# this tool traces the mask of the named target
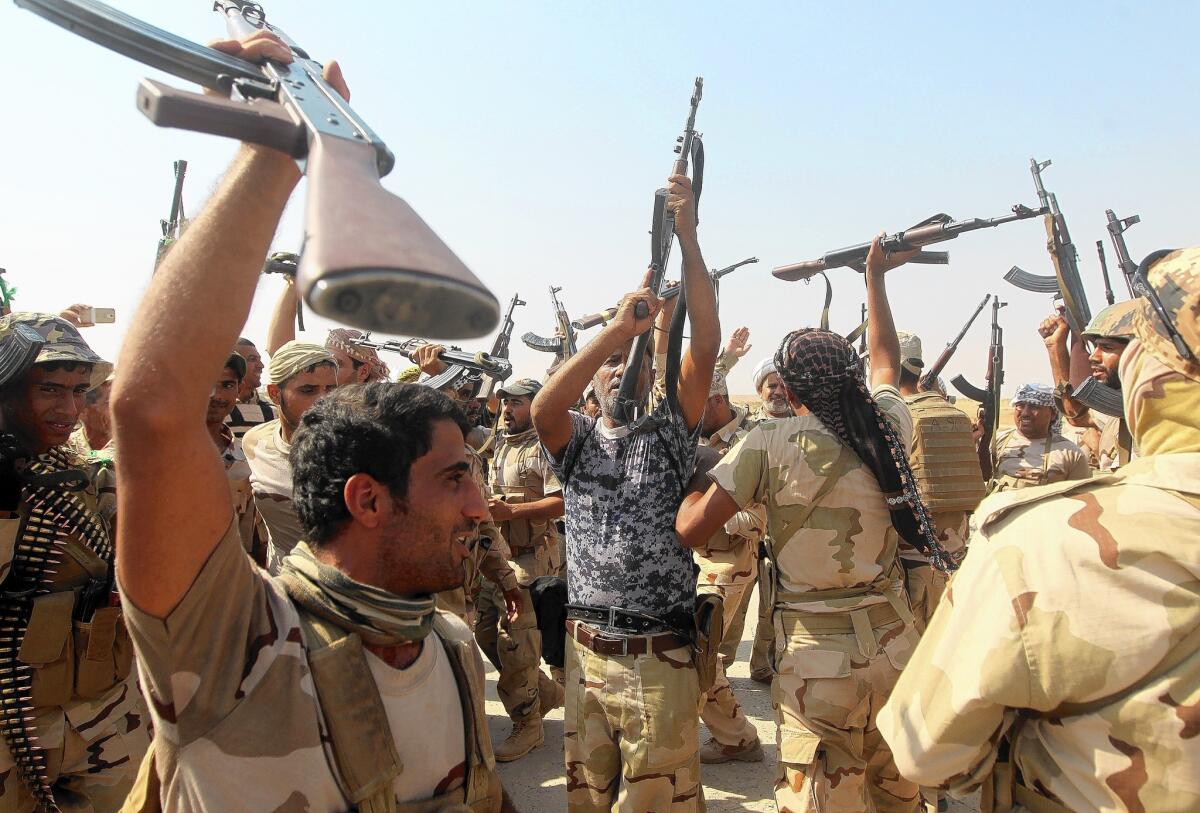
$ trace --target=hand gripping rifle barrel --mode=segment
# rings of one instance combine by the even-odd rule
[[[678,138],[674,150],[677,155],[672,167],[672,175],[687,175],[690,160],[695,156],[695,170],[693,176],[693,194],[697,205],[701,193],[703,152],[700,135],[695,130],[695,122],[703,91],[703,77],[696,77],[683,134]],[[674,218],[667,206],[667,189],[661,188],[655,192],[652,214],[650,291],[661,290],[666,267],[674,239]],[[636,337],[623,373],[615,405],[615,415],[622,423],[631,423],[640,405],[637,390],[645,354],[653,327]],[[643,301],[635,304],[635,317],[643,320],[649,316],[649,308]]]
[[[616,306],[596,313],[586,315],[570,323],[577,330],[585,330],[608,322],[615,317],[617,310]],[[710,277],[713,281],[715,286],[720,279],[740,267],[758,262],[758,258],[751,257],[729,266],[711,272]],[[659,299],[666,300],[677,297],[681,289],[681,285],[672,285],[660,292]]]
[[[954,239],[962,234],[1034,217],[1045,213],[1040,209],[1032,209],[1018,203],[1012,207],[1010,214],[991,218],[974,218],[958,221],[943,213],[936,214],[908,229],[881,237],[881,246],[886,254],[910,250]],[[865,242],[826,253],[822,258],[777,267],[772,272],[773,276],[786,281],[806,280],[826,270],[839,267],[850,267],[863,273],[871,242]],[[948,264],[949,252],[922,251],[907,262],[929,264]]]
[[[138,109],[159,126],[177,127],[264,145],[293,155],[309,179],[304,246],[296,281],[301,294],[315,312],[353,327],[434,338],[479,337],[491,332],[499,321],[499,302],[406,202],[384,189],[379,180],[392,169],[395,156],[367,124],[322,77],[322,66],[279,28],[267,22],[262,5],[244,0],[216,0],[215,9],[226,21],[229,36],[240,39],[261,30],[271,31],[287,45],[295,59],[287,65],[269,60],[261,66],[194,43],[147,24],[94,0],[16,0],[18,5],[103,46],[224,95],[210,96],[182,91],[146,78],[138,92]]]
[[[512,374],[512,366],[509,360],[481,352],[472,353],[463,351],[459,348],[453,347],[438,353],[438,358],[448,365],[460,367],[467,371],[492,377],[497,380],[505,380]],[[398,353],[411,361],[416,351],[428,343],[422,340],[412,339],[403,342],[391,341],[376,342],[367,334],[360,338],[350,339],[352,344],[372,350]]]

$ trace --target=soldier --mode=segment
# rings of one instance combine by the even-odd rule
[[[753,378],[756,391],[761,399],[761,403],[757,417],[763,420],[774,418],[788,417],[793,414],[789,405],[786,394],[786,389],[775,367],[775,358],[768,357],[758,364],[753,373]]]
[[[305,537],[286,558],[281,577],[268,576],[242,553],[216,451],[202,424],[208,387],[193,371],[218,369],[248,309],[269,242],[300,174],[291,156],[265,148],[243,146],[209,204],[160,265],[121,351],[130,374],[114,384],[113,413],[123,474],[118,542],[122,596],[156,733],[152,759],[145,764],[146,791],[157,777],[163,809],[357,811],[510,810],[495,771],[483,708],[482,663],[468,629],[452,615],[435,611],[433,593],[461,584],[467,551],[463,543],[488,513],[464,454],[464,418],[452,401],[423,387],[377,383],[343,388],[315,402],[290,440],[296,503]],[[290,61],[291,51],[267,32],[257,32],[236,55]],[[327,64],[326,77],[342,85],[336,63]]]
[[[941,546],[952,554],[958,555],[965,547],[970,516],[985,494],[969,417],[948,403],[942,391],[920,389],[924,367],[921,340],[916,334],[900,331],[898,335],[901,364],[899,390],[909,408],[914,424],[913,440],[909,452],[909,462],[916,478],[923,502],[933,518]],[[918,631],[922,631],[935,610],[946,584],[945,574],[930,565],[929,558],[903,540],[900,545],[900,561],[905,570],[905,583]]]
[[[109,410],[109,397],[111,389],[112,374],[100,386],[88,391],[84,399],[84,407],[80,417],[80,425],[72,434],[69,443],[72,450],[89,462],[112,462],[114,448]]]
[[[1096,433],[1093,467],[1103,472],[1114,471],[1134,457],[1131,438],[1123,419],[1097,415],[1071,397],[1069,370],[1070,356],[1067,349],[1068,324],[1062,316],[1053,316],[1043,321],[1038,330],[1046,344],[1054,377],[1056,402],[1071,426],[1090,428]],[[1141,306],[1138,299],[1113,304],[1098,313],[1085,328],[1082,339],[1091,345],[1092,351],[1088,359],[1091,377],[1101,384],[1119,390],[1121,386],[1118,367],[1121,355],[1133,335],[1133,314]]]
[[[599,419],[601,412],[600,402],[593,387],[589,386],[584,395],[583,404],[581,410],[581,414],[594,419]]]
[[[262,373],[265,369],[261,354],[253,342],[244,337],[240,337],[234,347],[234,351],[246,359],[247,371],[239,390],[237,402],[229,417],[228,421],[235,438],[240,440],[251,427],[273,420],[276,416],[276,407],[263,397],[259,391]]]
[[[338,368],[337,383],[339,387],[354,383],[366,383],[389,380],[390,370],[375,350],[364,348],[353,343],[352,339],[361,338],[363,334],[359,331],[343,328],[330,330],[325,342],[325,347],[333,356]]]
[[[496,392],[501,401],[504,429],[491,464],[489,509],[511,551],[510,563],[519,584],[524,612],[520,624],[501,622],[503,606],[497,587],[486,583],[477,600],[478,621],[474,634],[481,648],[500,671],[497,692],[514,725],[508,738],[494,749],[498,762],[515,761],[544,742],[541,718],[552,709],[562,706],[564,691],[557,681],[549,679],[539,668],[542,646],[529,588],[537,578],[553,575],[559,540],[554,520],[563,514],[562,488],[543,454],[530,417],[531,405],[542,386],[537,380],[525,378],[503,386]]]
[[[1196,737],[1196,693],[1200,680],[1200,564],[1196,546],[1200,527],[1200,248],[1151,254],[1139,269],[1163,306],[1165,321],[1145,299],[1134,315],[1134,335],[1120,362],[1125,417],[1142,455],[1115,474],[988,498],[976,514],[977,539],[878,721],[903,774],[915,780],[964,792],[983,783],[985,809],[1061,813],[1088,810],[1179,812],[1200,810],[1200,737]]]
[[[924,551],[938,567],[953,567],[936,539],[907,461],[912,418],[896,387],[900,367],[899,348],[884,285],[884,272],[908,259],[912,252],[885,255],[876,239],[867,257],[865,273],[870,324],[871,390],[867,388],[861,358],[842,336],[826,330],[806,328],[788,334],[775,358],[776,374],[782,379],[793,417],[763,421],[748,432],[708,474],[713,482],[705,493],[688,495],[679,512],[676,529],[685,545],[710,537],[741,509],[759,502],[766,506],[771,550],[759,586],[773,597],[772,620],[777,631],[772,698],[779,726],[780,769],[775,782],[776,805],[786,811],[917,811],[921,803],[917,787],[899,775],[874,720],[918,638],[904,591],[897,551],[898,536]]]
[[[111,469],[101,468],[97,479],[66,445],[88,392],[104,383],[112,366],[98,357],[71,323],[49,314],[17,313],[0,318],[0,468],[0,536],[6,540],[0,564],[0,724],[0,810],[116,811],[127,795],[148,742],[146,711],[132,667],[132,647],[120,608],[114,605],[113,549],[109,536],[110,511],[101,510],[101,479],[111,481]]]
[[[225,422],[234,406],[239,388],[247,372],[247,363],[239,353],[231,353],[211,393],[205,421],[211,437],[220,454],[230,488],[235,518],[245,549],[260,565],[266,562],[265,540],[260,540],[258,530],[258,517],[254,502],[250,468],[242,450],[242,444],[234,436],[230,428]]]
[[[251,482],[256,508],[266,527],[268,538],[266,565],[269,572],[277,574],[283,558],[301,538],[302,530],[294,503],[290,454],[292,438],[304,413],[320,398],[336,389],[336,365],[331,354],[319,345],[291,341],[280,347],[272,357],[268,381],[268,394],[280,407],[278,417],[247,432],[242,441],[242,451],[251,470]]]
[[[662,302],[648,287],[624,296],[612,321],[552,376],[533,404],[533,423],[564,489],[568,544],[569,593],[567,651],[567,693],[564,743],[570,811],[686,811],[703,809],[698,752],[699,679],[692,652],[696,587],[693,558],[675,536],[673,517],[691,476],[701,421],[721,340],[714,291],[699,248],[690,179],[679,175],[669,178],[666,206],[673,211],[686,283],[692,341],[680,360],[677,393],[661,400],[644,421],[628,425],[617,406],[620,384],[637,336],[651,330]],[[635,401],[645,405],[653,379],[653,340],[637,365]],[[597,422],[573,411],[590,380],[600,397],[603,416]]]
[[[765,756],[755,727],[745,716],[725,674],[735,655],[741,636],[750,595],[756,579],[758,548],[765,530],[765,509],[759,504],[737,514],[703,546],[693,551],[699,570],[698,589],[701,594],[715,594],[721,597],[725,622],[720,647],[720,660],[713,685],[707,692],[700,716],[713,736],[700,750],[700,761],[706,765],[733,761],[760,762]],[[710,451],[714,462],[754,426],[746,409],[730,402],[725,376],[718,369],[714,374],[701,430],[700,445]]]
[[[988,486],[988,493],[1087,478],[1092,475],[1087,456],[1076,444],[1061,435],[1061,421],[1051,388],[1036,384],[1027,384],[1020,387],[1011,400],[1015,427],[998,433],[993,443],[994,475]]]

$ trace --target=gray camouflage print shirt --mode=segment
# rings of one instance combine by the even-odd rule
[[[691,552],[680,545],[674,529],[676,513],[693,468],[700,427],[689,431],[682,416],[671,412],[664,400],[653,413],[662,422],[658,430],[630,435],[627,428],[606,429],[600,421],[572,412],[573,433],[559,461],[549,455],[552,467],[564,487],[570,603],[632,610],[662,618],[670,617],[675,625],[690,624],[696,589],[696,571]]]

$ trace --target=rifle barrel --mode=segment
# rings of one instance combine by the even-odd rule
[[[979,304],[971,316],[957,335],[946,347],[935,363],[922,377],[922,382],[927,386],[935,380],[942,372],[956,351],[959,345],[974,322],[991,298],[992,294],[987,294]]]

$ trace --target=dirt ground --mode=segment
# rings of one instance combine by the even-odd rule
[[[730,813],[748,811],[775,813],[773,786],[777,756],[776,731],[768,687],[750,680],[747,660],[752,646],[754,629],[753,612],[747,622],[737,660],[728,673],[732,685],[746,713],[756,725],[766,753],[766,759],[760,763],[730,763],[702,767],[707,809],[711,813]],[[565,786],[562,749],[563,713],[558,708],[544,720],[545,744],[518,761],[499,766],[503,782],[522,813],[559,813],[566,809]],[[509,733],[510,724],[495,692],[496,673],[489,664],[487,679],[487,709],[493,742],[499,742]],[[950,801],[949,813],[978,813],[977,801],[973,799],[966,802]],[[708,740],[708,732],[702,725],[701,742]],[[757,596],[751,596],[752,608],[757,606]]]

